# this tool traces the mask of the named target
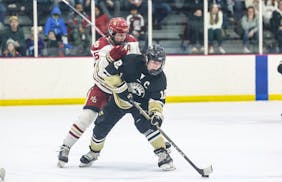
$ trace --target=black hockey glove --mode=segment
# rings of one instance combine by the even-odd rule
[[[150,116],[150,120],[152,125],[156,125],[161,126],[162,124],[163,118],[162,114],[158,112],[153,112],[155,113],[151,113]]]

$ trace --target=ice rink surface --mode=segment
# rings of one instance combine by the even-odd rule
[[[167,134],[198,167],[204,168],[212,164],[215,171],[207,178],[202,178],[176,150],[172,150],[172,156],[177,170],[169,172],[163,172],[157,166],[157,158],[153,153],[153,149],[142,135],[136,129],[129,114],[119,122],[108,136],[104,148],[101,153],[99,160],[95,162],[91,168],[79,168],[79,158],[88,151],[88,147],[92,131],[92,125],[72,149],[70,155],[70,160],[66,167],[62,169],[56,167],[57,159],[57,152],[68,130],[81,111],[82,105],[52,106],[0,107],[0,167],[6,168],[6,182],[91,182],[110,182],[114,181],[121,182],[199,182],[206,181],[219,182],[282,182],[282,122],[281,118],[282,106],[282,101],[270,102],[232,102],[169,104],[165,105],[165,120],[162,128]]]

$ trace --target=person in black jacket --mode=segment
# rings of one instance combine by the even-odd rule
[[[158,45],[154,45],[147,49],[144,55],[131,54],[125,56],[121,59],[109,64],[106,68],[106,72],[108,76],[104,78],[114,94],[108,103],[99,114],[98,118],[95,122],[95,126],[93,130],[93,135],[91,139],[90,150],[87,154],[83,155],[80,160],[81,162],[80,167],[87,167],[91,166],[92,162],[98,159],[99,154],[103,147],[106,137],[114,126],[126,113],[130,113],[133,117],[135,122],[134,123],[139,132],[143,134],[154,148],[154,153],[159,157],[158,165],[161,169],[166,171],[175,169],[172,159],[169,154],[163,137],[155,125],[161,126],[163,119],[163,115],[162,110],[165,103],[165,92],[167,85],[167,81],[163,68],[165,63],[166,55],[164,49]],[[145,118],[132,104],[132,99],[140,105],[150,115],[150,121]]]
[[[279,0],[278,3],[278,8],[272,13],[272,17],[270,21],[271,25],[271,29],[278,43],[279,51],[281,54],[282,50],[282,0]]]
[[[189,1],[187,6],[188,8],[188,15],[187,13],[188,21],[187,34],[189,39],[191,42],[192,48],[191,52],[193,53],[197,53],[200,51],[198,50],[199,48],[201,53],[202,52],[204,51],[204,28],[203,7],[203,1],[201,0],[197,0],[193,1]],[[198,45],[199,43],[199,47]]]
[[[20,54],[21,56],[25,56],[26,54],[26,50],[25,39],[23,30],[19,25],[19,20],[17,16],[10,16],[9,19],[9,26],[4,29],[0,34],[2,54],[3,52],[6,48],[7,42],[11,38],[14,42],[16,49]]]

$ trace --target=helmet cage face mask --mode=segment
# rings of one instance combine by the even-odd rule
[[[155,60],[153,61],[161,62],[161,66],[156,70],[148,70],[148,73],[154,76],[155,76],[162,72],[165,64],[166,56],[164,49],[164,48],[159,45],[153,45],[148,48],[145,54],[146,54],[146,64],[148,64],[150,60]]]
[[[112,40],[116,43],[114,39],[115,34],[118,33],[127,33],[129,32],[129,28],[125,19],[121,17],[115,17],[117,18],[112,18],[109,23],[108,28],[108,32],[111,37]]]

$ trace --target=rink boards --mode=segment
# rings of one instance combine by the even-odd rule
[[[234,55],[188,56],[167,56],[165,70],[168,82],[167,97],[167,102],[188,102],[211,101],[243,101],[266,100],[282,100],[282,76],[277,71],[277,67],[282,57],[279,55]],[[92,74],[93,66],[93,59],[85,57],[74,58],[66,57],[64,58],[28,58],[6,59],[1,58],[0,65],[0,105],[37,105],[60,104],[82,104],[88,90],[93,84]]]

